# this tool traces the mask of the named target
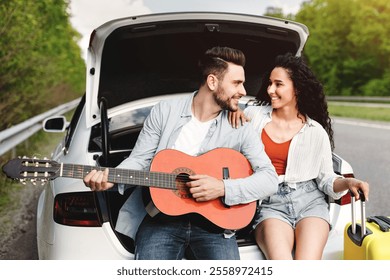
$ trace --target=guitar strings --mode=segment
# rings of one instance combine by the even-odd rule
[[[162,177],[173,177],[179,180],[187,182],[191,181],[189,178],[190,175],[181,173],[178,174],[162,172],[149,171],[151,172],[146,171],[130,170],[122,169],[116,172],[115,169],[109,168],[110,170],[115,172],[109,172],[109,176],[113,177],[115,178],[119,173],[121,176],[128,177],[132,175],[129,173],[136,173],[141,174],[143,173],[151,175],[151,176],[142,176],[144,178],[139,178],[136,180],[146,180],[146,178],[150,179],[150,177],[153,177],[154,180],[162,181],[166,181],[168,182],[172,180],[167,180],[163,178],[155,178],[159,176]],[[73,165],[73,167],[69,166],[64,166],[62,171],[72,174],[79,174],[81,175],[86,174],[95,169],[96,170],[104,171],[105,167],[98,167],[77,165]]]

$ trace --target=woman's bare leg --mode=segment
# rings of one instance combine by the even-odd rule
[[[255,230],[255,236],[257,244],[265,255],[267,259],[272,260],[292,260],[292,252],[294,244],[294,231],[292,227],[287,223],[278,219],[271,218],[265,220],[258,225]]]
[[[295,254],[295,259],[304,260],[320,260],[322,257],[323,251],[327,241],[329,233],[329,224],[324,220],[320,218],[314,217],[305,218],[298,222],[295,232],[296,243]]]

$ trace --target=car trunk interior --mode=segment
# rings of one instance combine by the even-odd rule
[[[199,85],[197,64],[200,56],[208,49],[214,46],[226,46],[242,50],[246,56],[246,81],[245,85],[248,95],[255,96],[259,90],[262,76],[272,63],[276,55],[288,52],[296,53],[299,47],[300,39],[297,33],[287,29],[266,26],[252,23],[215,21],[187,21],[170,21],[153,24],[125,27],[119,28],[112,32],[105,41],[100,72],[99,91],[99,99],[104,96],[108,101],[108,109],[132,100],[165,94],[191,92],[197,89]]]

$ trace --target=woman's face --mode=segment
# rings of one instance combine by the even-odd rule
[[[292,81],[288,73],[285,68],[279,67],[275,67],[272,71],[270,75],[268,89],[267,87],[267,92],[270,98],[271,102],[273,108],[276,109],[288,106],[293,106],[295,109],[297,103],[295,89]]]

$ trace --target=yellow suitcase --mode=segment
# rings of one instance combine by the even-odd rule
[[[360,224],[356,223],[355,206],[355,198],[351,196],[352,216],[352,222],[347,224],[344,231],[344,259],[349,260],[390,260],[390,218],[383,216],[373,216],[366,219],[365,212],[365,200],[363,195],[361,202],[361,217]]]

